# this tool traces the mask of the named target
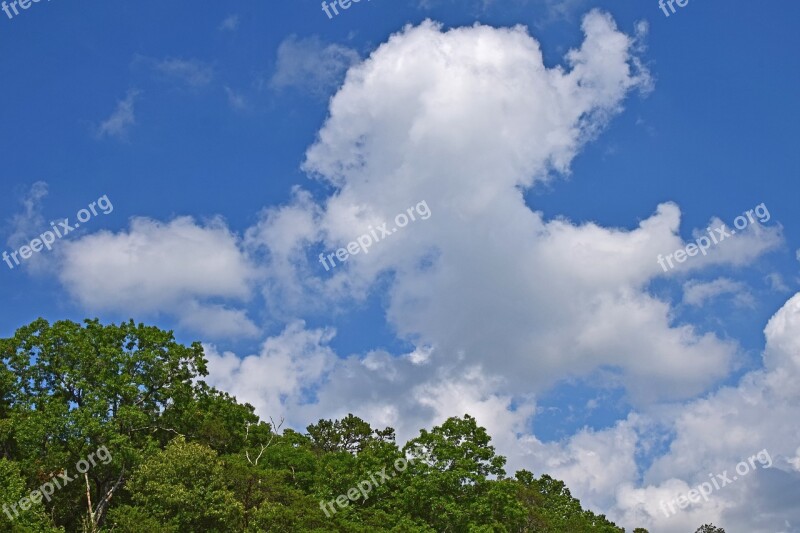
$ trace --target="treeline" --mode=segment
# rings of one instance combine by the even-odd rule
[[[207,365],[199,342],[186,347],[174,341],[173,333],[131,322],[104,326],[97,321],[49,323],[40,318],[0,343],[0,531],[45,533],[114,531],[120,533],[246,532],[571,532],[624,532],[603,516],[584,510],[562,482],[523,470],[508,478],[504,470],[505,458],[496,454],[486,431],[469,415],[453,418],[399,447],[392,428],[376,429],[353,415],[337,421],[321,420],[302,433],[282,428],[281,420],[260,421],[252,407],[203,383]]]

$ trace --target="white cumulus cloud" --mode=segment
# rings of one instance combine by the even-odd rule
[[[151,314],[164,313],[179,317],[183,324],[211,335],[255,335],[259,329],[241,312],[210,300],[246,301],[251,295],[251,283],[257,278],[257,271],[239,247],[239,241],[219,218],[201,226],[189,217],[179,217],[166,224],[142,217],[131,219],[130,230],[117,233],[102,231],[64,244],[60,280],[76,300],[89,310],[113,310],[121,312]]]

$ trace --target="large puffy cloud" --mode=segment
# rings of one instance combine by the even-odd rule
[[[288,412],[291,422],[298,423],[298,419],[293,417],[293,412],[287,410],[309,401],[306,395],[321,382],[336,362],[336,356],[328,344],[336,331],[328,329],[307,330],[303,321],[294,321],[288,325],[281,334],[267,339],[263,344],[260,353],[241,358],[230,352],[219,352],[214,345],[204,346],[209,363],[210,380],[215,386],[235,394],[238,400],[253,405],[263,417],[283,415]]]
[[[653,415],[669,426],[675,435],[668,452],[657,458],[643,476],[644,488],[634,488],[635,480],[621,480],[620,499],[616,508],[623,519],[644,518],[656,531],[677,532],[700,520],[712,520],[732,531],[768,532],[781,531],[800,531],[800,512],[795,503],[800,492],[800,478],[795,463],[800,443],[800,429],[795,422],[800,404],[800,293],[789,300],[772,318],[765,329],[764,369],[746,374],[736,386],[726,387],[707,397],[681,405],[673,405]],[[768,470],[756,461],[756,469],[714,492],[708,502],[701,501],[669,518],[660,507],[660,500],[668,501],[709,479],[709,474],[728,472],[731,478],[736,475],[736,465],[765,449],[773,462]]]
[[[397,357],[379,349],[364,355],[338,356],[329,345],[336,331],[328,328],[307,329],[303,321],[292,321],[283,332],[266,340],[260,352],[242,357],[232,352],[220,352],[215,345],[206,345],[206,355],[209,361],[208,383],[234,394],[240,401],[252,404],[262,417],[283,417],[291,427],[301,428],[321,418],[343,418],[349,413],[355,413],[378,427],[394,427],[401,443],[416,436],[420,428],[443,422],[448,417],[470,414],[493,435],[495,444],[505,452],[518,449],[517,436],[528,432],[527,424],[535,410],[535,403],[531,397],[515,398],[501,391],[503,378],[489,376],[481,367],[452,364],[435,365],[435,349],[421,348]]]
[[[248,255],[262,258],[268,273],[262,292],[281,318],[347,305],[385,287],[386,319],[396,333],[419,348],[399,356],[376,350],[365,355],[333,353],[331,329],[308,329],[293,320],[282,334],[267,339],[259,353],[243,358],[208,346],[212,383],[255,405],[262,416],[286,416],[296,428],[316,419],[356,412],[378,425],[393,425],[404,440],[415,430],[470,411],[489,429],[513,468],[524,467],[564,478],[585,503],[630,525],[649,525],[652,531],[686,531],[711,518],[738,524],[732,508],[754,484],[740,482],[701,507],[664,519],[657,503],[766,447],[776,456],[776,469],[751,477],[771,495],[800,462],[796,431],[784,421],[796,410],[796,339],[795,300],[769,324],[764,371],[748,374],[740,384],[687,403],[662,403],[695,396],[728,374],[738,346],[675,320],[671,306],[647,291],[652,280],[682,274],[662,272],[655,257],[686,246],[679,235],[681,211],[671,202],[652,207],[654,213],[633,228],[605,228],[593,223],[574,224],[564,217],[548,220],[525,203],[522,191],[566,172],[581,147],[599,133],[633,89],[649,87],[649,76],[637,66],[634,40],[617,30],[609,16],[593,11],[584,20],[585,43],[567,55],[564,67],[545,67],[539,45],[523,28],[497,29],[479,25],[446,31],[432,22],[405,28],[353,69],[331,102],[330,116],[307,155],[304,169],[336,189],[324,202],[298,188],[291,204],[267,209],[260,222],[246,233],[242,249],[228,231],[185,223],[188,234],[229,244],[215,251],[230,262],[221,281],[215,268],[186,279],[173,275],[173,264],[208,256],[178,238],[183,254],[172,254],[145,237],[172,242],[179,228],[150,222],[140,231],[82,239],[70,250],[63,281],[85,305],[108,305],[112,297],[92,290],[121,290],[123,303],[149,295],[154,309],[202,299],[244,298],[250,273]],[[590,375],[600,369],[615,377],[637,403],[639,410],[607,428],[581,431],[563,443],[544,443],[529,432],[538,394],[565,378]],[[327,273],[316,261],[317,252],[334,250],[424,200],[432,218],[415,222]],[[685,264],[687,274],[714,265],[742,265],[780,243],[780,229],[755,228],[719,246],[708,256]],[[161,265],[140,276],[113,261],[142,237]],[[201,324],[211,303],[200,311],[188,305],[184,324]],[[768,512],[746,521],[756,531],[777,523]],[[80,280],[81,268],[110,280]],[[639,456],[647,453],[653,465],[641,472]],[[673,441],[667,453],[658,453],[665,434]],[[230,308],[222,323],[235,324],[238,318]],[[779,506],[773,516],[789,516]]]
[[[545,68],[539,44],[521,27],[501,30],[480,25],[443,32],[439,26],[429,21],[394,36],[362,64],[350,70],[345,83],[330,104],[330,118],[321,131],[319,140],[308,152],[306,168],[338,184],[347,184],[352,195],[374,194],[373,207],[395,207],[392,194],[407,198],[423,184],[437,186],[426,193],[446,196],[456,192],[461,207],[469,207],[477,192],[507,193],[508,186],[529,185],[553,167],[564,171],[583,140],[607,119],[630,89],[647,82],[646,73],[633,70],[632,40],[617,30],[609,17],[595,11],[583,20],[586,38],[582,47],[567,54],[570,70]]]
[[[77,240],[64,242],[59,276],[62,283],[78,302],[91,311],[109,310],[129,313],[152,314],[164,313],[175,316],[186,326],[213,336],[243,335],[248,337],[258,333],[258,328],[246,317],[244,312],[220,303],[220,300],[245,301],[251,296],[251,284],[257,277],[257,271],[240,248],[239,239],[229,231],[222,220],[216,218],[201,226],[188,217],[179,217],[166,224],[144,218],[132,218],[129,230],[116,233],[105,231],[92,234]]]
[[[713,522],[731,532],[766,533],[800,531],[800,512],[795,503],[800,492],[800,429],[793,422],[800,405],[800,294],[796,294],[773,316],[766,328],[765,368],[745,374],[738,383],[695,400],[653,406],[641,413],[633,413],[606,430],[583,430],[563,442],[544,444],[531,435],[520,437],[511,448],[512,463],[545,472],[565,480],[584,504],[608,514],[625,527],[645,527],[657,533],[682,533],[693,530],[701,523]],[[681,510],[673,500],[713,478],[719,486],[709,485],[710,495]],[[724,473],[731,483],[724,486],[721,478]],[[753,465],[738,466],[754,457]],[[669,444],[667,451],[660,451],[665,442]]]
[[[241,359],[232,353],[220,354],[214,347],[209,350],[211,381],[257,407],[262,416],[286,416],[295,427],[326,417],[339,418],[354,411],[377,426],[395,426],[401,442],[413,437],[418,428],[441,423],[445,418],[470,413],[489,430],[499,451],[509,457],[509,470],[524,468],[563,479],[583,503],[629,528],[645,526],[653,533],[683,533],[711,521],[731,532],[767,533],[799,531],[800,513],[794,503],[800,490],[800,429],[793,421],[800,406],[800,293],[774,315],[766,328],[765,369],[748,373],[736,384],[692,401],[654,405],[601,430],[583,429],[564,441],[543,443],[529,431],[536,403],[532,397],[513,397],[503,392],[505,379],[482,368],[440,361],[436,349],[420,349],[396,358],[384,352],[340,358],[328,347],[334,332],[326,329],[306,330],[301,322],[293,322],[283,333],[267,341],[260,353]],[[667,514],[668,502],[710,480],[709,475],[726,473],[731,483],[713,490],[707,500]],[[762,452],[746,474],[735,480],[736,466]],[[307,393],[314,388],[314,399]]]
[[[766,328],[765,369],[746,374],[736,386],[730,386],[696,400],[652,406],[643,413],[633,413],[605,430],[584,429],[563,442],[543,443],[530,433],[528,425],[536,405],[532,398],[513,398],[504,392],[504,379],[478,367],[460,366],[457,362],[438,364],[437,350],[418,350],[398,358],[379,351],[364,357],[336,358],[326,345],[332,339],[321,330],[303,331],[298,323],[290,327],[293,350],[284,350],[280,359],[267,350],[241,361],[230,353],[224,357],[229,366],[219,365],[219,356],[212,351],[212,382],[259,406],[270,406],[263,414],[288,413],[295,424],[357,412],[377,425],[396,427],[401,441],[414,436],[415,429],[441,422],[447,417],[471,412],[490,431],[500,452],[509,456],[509,468],[525,468],[563,478],[583,503],[629,527],[646,526],[651,532],[680,533],[693,530],[698,524],[712,521],[732,532],[796,531],[800,516],[792,502],[800,490],[800,429],[790,422],[800,407],[800,293],[775,314]],[[709,498],[667,517],[668,502],[725,471],[733,483],[713,491]],[[766,449],[771,463],[768,470],[759,458],[749,473],[734,481],[736,465]],[[303,402],[300,391],[316,378],[318,385],[316,402]],[[645,468],[641,467],[641,456],[652,457]],[[262,382],[265,375],[270,375],[270,387]],[[285,369],[295,367],[297,372],[286,374]],[[667,451],[661,451],[664,442],[670,442]],[[278,401],[281,393],[289,400]],[[273,338],[267,344],[281,344]]]
[[[269,211],[247,242],[262,252],[272,271],[265,297],[304,312],[303,301],[336,303],[365,297],[385,273],[391,273],[387,317],[400,336],[421,345],[435,345],[444,358],[462,357],[464,364],[486,367],[505,377],[509,394],[537,392],[568,376],[586,376],[601,368],[611,369],[639,401],[692,396],[726,374],[737,349],[732,344],[672,321],[669,305],[648,295],[645,286],[662,272],[654,260],[659,253],[684,246],[677,232],[681,215],[675,204],[663,204],[634,230],[603,228],[591,223],[576,226],[567,220],[547,220],[527,206],[520,191],[566,171],[581,146],[598,134],[632,90],[650,88],[650,78],[633,53],[636,40],[618,31],[610,17],[594,10],[583,19],[584,43],[566,55],[566,67],[546,68],[538,43],[522,27],[499,29],[479,25],[446,31],[432,22],[406,28],[349,71],[345,83],[330,103],[330,116],[306,156],[305,170],[338,188],[321,206],[299,191],[293,204]],[[430,220],[419,220],[328,273],[304,255],[310,249],[335,250],[422,201],[433,211]]]
[[[772,383],[782,372],[748,374],[739,385],[687,403],[663,402],[695,397],[728,373],[738,350],[736,344],[675,321],[672,307],[647,291],[653,279],[689,274],[718,265],[741,266],[781,244],[781,228],[757,225],[665,275],[655,257],[682,248],[679,207],[665,202],[633,229],[605,228],[593,223],[575,224],[564,218],[548,220],[525,204],[522,191],[566,171],[581,146],[599,133],[634,88],[649,88],[650,81],[633,54],[635,41],[618,31],[609,17],[594,11],[584,19],[585,42],[566,56],[566,67],[545,68],[538,44],[522,28],[496,29],[479,25],[445,31],[432,22],[404,29],[351,71],[330,105],[330,116],[308,154],[303,168],[337,190],[321,204],[299,189],[292,204],[271,209],[248,234],[247,245],[266,260],[270,273],[264,293],[268,300],[280,301],[284,312],[306,313],[310,300],[318,307],[363,299],[378,286],[387,287],[386,318],[399,336],[421,347],[398,358],[380,351],[340,358],[320,371],[315,401],[277,401],[267,388],[248,387],[223,370],[218,382],[287,414],[298,423],[356,412],[377,424],[395,426],[401,439],[412,437],[415,429],[470,411],[491,431],[513,469],[523,467],[564,478],[585,503],[624,522],[626,526],[647,525],[654,531],[688,531],[710,518],[734,524],[732,510],[755,484],[766,487],[779,468],[755,475],[704,504],[666,520],[658,504],[706,479],[708,471],[722,471],[765,447],[787,456],[782,466],[799,463],[794,430],[776,425],[793,407],[784,397],[775,417],[762,416],[771,395],[786,389],[787,381]],[[538,393],[567,377],[588,375],[610,369],[640,408],[606,429],[584,430],[561,443],[544,443],[529,431]],[[316,261],[316,253],[334,250],[381,225],[424,199],[433,214],[429,220],[418,220],[327,273]],[[788,362],[781,335],[775,331],[775,318],[768,329],[767,367]],[[767,512],[746,522],[755,528],[777,523]],[[749,407],[748,421],[734,419]]]

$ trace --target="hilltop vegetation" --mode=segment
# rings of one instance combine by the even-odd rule
[[[505,458],[496,454],[486,431],[469,415],[452,418],[399,447],[392,428],[376,429],[354,415],[310,425],[304,433],[282,428],[281,421],[261,421],[252,408],[202,382],[207,366],[199,342],[187,347],[176,342],[171,333],[131,322],[104,326],[97,321],[49,323],[41,319],[19,329],[12,338],[0,339],[0,506],[0,530],[17,532],[104,531],[139,533],[296,531],[309,532],[624,532],[607,519],[584,509],[560,480],[522,470],[509,478],[504,470]]]

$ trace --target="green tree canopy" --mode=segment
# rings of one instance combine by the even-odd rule
[[[376,429],[352,413],[340,420],[321,420],[301,432],[285,427],[282,418],[261,420],[252,407],[204,383],[207,369],[201,344],[184,345],[176,342],[171,332],[132,322],[102,326],[98,320],[49,322],[39,318],[0,343],[0,504],[16,505],[44,483],[68,473],[75,479],[55,492],[49,501],[34,502],[17,516],[0,515],[0,530],[37,533],[113,531],[117,533],[250,532],[383,532],[408,533],[461,532],[623,532],[606,518],[583,509],[563,483],[544,474],[538,478],[524,469],[509,479],[504,469],[506,461],[491,445],[491,437],[471,415],[450,418],[399,447],[392,428]],[[77,463],[102,447],[109,451],[108,461],[97,462],[82,475],[74,473]]]

